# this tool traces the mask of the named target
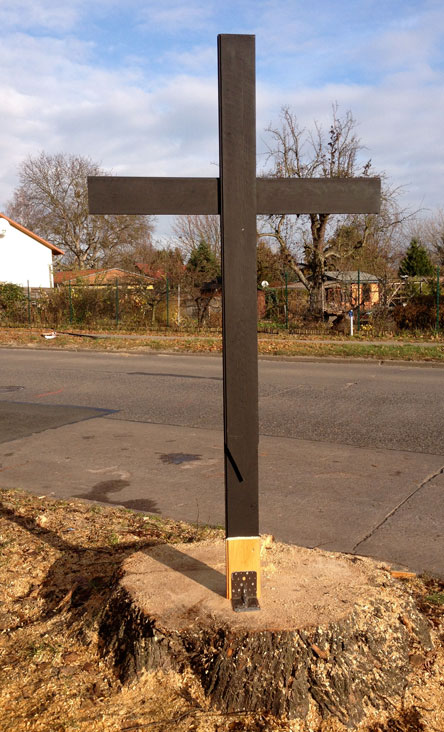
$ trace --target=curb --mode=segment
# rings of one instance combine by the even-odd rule
[[[376,359],[358,357],[324,356],[301,356],[258,354],[258,361],[325,363],[360,364],[368,366],[392,366],[412,368],[427,368],[444,369],[444,361],[411,361],[396,359]],[[105,354],[113,356],[122,355],[142,356],[146,355],[155,356],[167,355],[172,356],[190,356],[199,357],[222,358],[221,352],[210,352],[176,351],[167,349],[161,350],[152,350],[140,351],[123,349],[114,351],[100,350],[93,350],[85,348],[66,348],[54,346],[50,350],[59,352],[74,353],[87,353],[101,355]],[[21,350],[46,352],[50,349],[37,346],[21,345],[0,345],[0,349],[9,350]]]

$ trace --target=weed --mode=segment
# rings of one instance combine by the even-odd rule
[[[143,519],[146,520],[152,521],[159,524],[163,523],[163,521],[161,517],[151,514],[144,514]]]
[[[93,513],[99,514],[103,512],[103,507],[98,505],[92,505],[90,508],[90,512]]]
[[[431,594],[426,596],[425,599],[426,602],[436,605],[444,605],[444,592],[435,592]]]
[[[28,655],[32,658],[37,660],[41,660],[44,656],[52,658],[59,652],[59,649],[48,641],[43,640],[39,642],[32,642],[27,646],[26,651]]]

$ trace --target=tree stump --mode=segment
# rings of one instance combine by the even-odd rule
[[[192,670],[199,680],[212,705],[222,712],[250,711],[267,712],[286,719],[303,718],[313,709],[324,718],[331,716],[352,727],[371,711],[385,709],[401,697],[407,685],[410,670],[409,655],[433,648],[427,623],[417,610],[412,598],[399,582],[391,578],[387,569],[370,560],[275,543],[263,551],[261,611],[234,613],[225,595],[224,543],[220,541],[180,545],[160,545],[135,554],[126,561],[101,620],[100,633],[103,653],[110,656],[122,681],[128,681],[143,670]]]

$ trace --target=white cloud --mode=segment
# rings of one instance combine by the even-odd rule
[[[425,7],[422,13],[415,12],[400,18],[398,23],[389,27],[382,32],[369,37],[362,48],[363,65],[371,66],[373,70],[387,73],[418,68],[430,68],[437,60],[442,59],[442,44],[444,32],[444,14],[442,4],[440,9]]]
[[[156,0],[149,0],[139,8],[138,15],[138,23],[150,30],[157,31],[164,31],[172,33],[182,33],[189,28],[195,31],[200,28],[204,28],[210,20],[214,12],[214,1],[210,0],[189,0],[185,2],[182,0],[163,0],[162,4]]]
[[[442,181],[444,174],[444,139],[441,135],[441,121],[444,117],[444,83],[441,77],[430,72],[424,75],[412,72],[388,76],[379,86],[345,85],[330,84],[320,88],[306,87],[288,94],[284,100],[278,99],[275,90],[260,89],[258,117],[263,123],[267,109],[274,107],[273,121],[277,120],[281,101],[288,103],[297,115],[302,127],[309,127],[315,119],[327,128],[329,121],[332,102],[338,101],[340,114],[350,109],[358,123],[357,133],[368,150],[363,151],[363,158],[372,158],[374,173],[387,173],[393,185],[405,187],[403,198],[404,204],[416,209],[425,206],[433,209],[442,206]]]
[[[41,151],[54,152],[61,151],[87,155],[117,173],[141,175],[174,175],[217,174],[210,162],[217,160],[217,86],[215,78],[210,81],[184,75],[177,76],[149,91],[140,85],[138,78],[128,71],[108,71],[91,66],[84,62],[89,50],[75,43],[70,45],[49,39],[32,39],[22,35],[17,44],[17,35],[0,53],[0,61],[9,82],[1,87],[0,96],[4,101],[0,146],[3,164],[0,173],[0,200],[4,203],[11,197],[16,180],[16,167],[25,156]]]
[[[86,0],[74,0],[69,4],[37,0],[8,0],[0,5],[0,22],[11,28],[0,46],[0,98],[3,104],[0,140],[0,203],[9,200],[17,181],[16,167],[25,156],[43,151],[84,154],[117,173],[140,175],[217,175],[217,121],[216,36],[195,36],[185,43],[166,42],[161,30],[210,27],[214,22],[215,7],[212,2],[172,2],[143,4],[140,0],[128,0],[128,12],[136,25],[143,10],[145,26],[156,24],[162,42],[156,49],[158,67],[145,65],[139,49],[126,44],[124,61],[115,58],[113,68],[98,60],[100,49],[80,34],[87,7]],[[309,18],[306,6],[299,23],[291,0],[273,0],[259,3],[245,2],[245,18],[255,18],[258,56],[257,113],[259,168],[264,161],[264,128],[278,117],[280,106],[290,104],[306,127],[315,119],[327,126],[332,102],[338,101],[343,112],[350,108],[360,124],[358,131],[377,170],[386,170],[395,185],[409,185],[405,198],[414,208],[442,206],[444,147],[441,131],[444,114],[444,75],[440,47],[444,22],[444,14],[435,3],[426,2],[424,13],[408,12],[396,28],[391,21],[378,34],[362,27],[343,52],[329,42],[334,28],[325,36]],[[121,6],[120,0],[92,0],[92,9]],[[339,74],[340,83],[333,83],[329,68],[338,64],[346,72]],[[25,32],[27,27],[40,28],[40,35]],[[361,7],[368,11],[373,3],[363,1]],[[339,12],[344,12],[344,3],[339,3]],[[19,23],[20,31],[14,30],[13,23]],[[26,22],[20,23],[20,15],[26,16]],[[148,43],[148,55],[154,52]]]
[[[61,32],[65,32],[71,30],[79,19],[84,0],[72,0],[68,3],[57,0],[42,2],[38,0],[2,0],[0,7],[0,25],[3,29],[14,28],[41,30],[42,29]]]
[[[179,74],[185,72],[200,76],[213,75],[214,77],[216,66],[217,52],[215,42],[211,46],[203,45],[198,45],[193,47],[186,51],[174,51],[166,52],[161,59],[168,64],[169,69],[177,69]]]

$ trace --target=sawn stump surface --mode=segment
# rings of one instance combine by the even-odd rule
[[[401,697],[406,687],[410,670],[409,655],[419,648],[424,652],[432,648],[428,624],[418,612],[412,598],[400,583],[391,578],[387,568],[367,559],[273,543],[262,550],[262,593],[259,612],[234,613],[225,595],[225,558],[223,541],[183,545],[160,545],[132,555],[125,563],[101,622],[104,653],[111,656],[122,680],[128,680],[141,671],[191,668],[199,679],[212,705],[223,711],[265,711],[286,718],[305,718],[314,711],[322,717],[332,716],[353,727],[370,711],[385,708]]]

